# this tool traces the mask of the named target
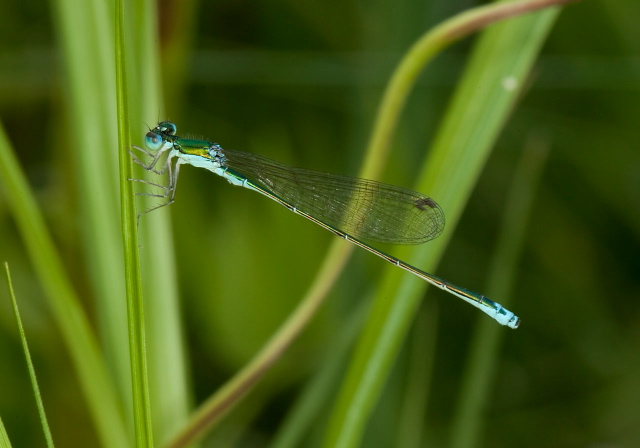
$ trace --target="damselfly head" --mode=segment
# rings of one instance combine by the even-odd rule
[[[157,151],[162,150],[166,143],[175,139],[176,127],[172,122],[164,121],[157,124],[158,125],[147,133],[145,137],[145,144],[147,148],[153,151]]]

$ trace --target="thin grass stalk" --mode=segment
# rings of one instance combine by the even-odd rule
[[[153,434],[147,368],[145,320],[138,248],[137,217],[135,208],[134,187],[130,180],[133,176],[132,162],[128,151],[131,145],[129,122],[129,114],[124,12],[124,0],[117,0],[116,5],[115,30],[116,82],[119,149],[121,201],[122,207],[122,225],[125,260],[125,283],[126,289],[132,388],[133,395],[135,439],[137,447],[153,447]]]
[[[13,286],[8,262],[4,263],[10,297],[15,317],[19,330],[19,334],[23,349],[36,402],[40,419],[45,437],[46,443],[48,448],[54,448],[53,439],[46,415],[42,398],[38,384],[34,367],[21,318]]]

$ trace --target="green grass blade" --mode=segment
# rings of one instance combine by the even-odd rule
[[[122,211],[122,226],[124,241],[125,267],[125,281],[127,300],[130,357],[131,361],[131,376],[133,397],[135,438],[137,447],[153,447],[153,436],[147,368],[144,310],[138,248],[138,237],[133,183],[129,179],[133,178],[132,162],[128,150],[131,145],[129,122],[129,115],[126,50],[125,41],[124,4],[123,0],[117,0],[116,5],[115,36],[116,72],[116,81],[120,174],[120,184]]]
[[[496,251],[491,263],[487,292],[492,296],[505,298],[502,305],[509,305],[509,299],[515,282],[517,261],[522,249],[525,233],[537,188],[548,153],[548,145],[535,138],[525,149],[514,175],[505,208],[501,231]],[[479,445],[484,413],[492,389],[500,346],[505,334],[495,325],[486,319],[478,320],[472,336],[468,366],[465,372],[460,396],[451,431],[451,448],[469,448]]]
[[[142,217],[140,224],[143,288],[146,304],[150,390],[156,443],[162,443],[175,433],[188,418],[191,408],[192,393],[189,387],[186,347],[178,289],[176,259],[173,246],[172,227],[169,206]],[[154,125],[164,112],[160,67],[158,17],[157,4],[149,0],[137,1],[131,15],[133,31],[130,35],[135,36],[135,65],[130,63],[139,81],[130,92],[135,104],[139,105],[139,120],[132,122],[132,129],[137,130],[133,140],[142,145],[142,138],[147,130],[144,125]],[[172,46],[172,39],[178,38],[171,32],[170,37],[164,36],[164,45]],[[143,207],[149,208],[158,204],[148,201]]]
[[[1,417],[0,418],[0,448],[11,448],[11,444],[7,433],[5,428]]]
[[[427,248],[398,250],[401,259],[406,259],[412,264],[432,270],[442,253],[487,158],[491,148],[513,105],[534,59],[558,11],[554,9],[511,20],[493,27],[484,33],[455,95],[416,187],[417,191],[426,191],[436,198],[447,214],[448,227],[444,234]],[[384,278],[371,315],[344,383],[332,416],[325,443],[327,447],[356,447],[362,436],[369,416],[380,394],[387,376],[426,287],[422,281],[389,269]]]
[[[141,217],[139,229],[142,282],[143,295],[145,300],[145,319],[147,331],[147,358],[151,405],[155,442],[161,443],[173,435],[187,419],[190,411],[191,392],[188,385],[183,323],[178,291],[170,214],[170,210],[168,206]],[[141,145],[148,126],[153,126],[164,113],[161,84],[159,42],[163,40],[163,49],[175,38],[174,32],[159,36],[157,3],[150,0],[139,0],[134,2],[127,2],[125,20],[127,35],[127,73],[129,81],[130,127],[133,131],[132,137],[135,144]],[[157,205],[157,201],[139,200],[140,210],[145,210]],[[134,177],[144,179],[149,173],[139,168]],[[177,24],[174,16],[171,29]]]
[[[59,255],[56,250],[25,178],[8,141],[3,128],[0,124],[0,181],[32,262],[49,300],[53,315],[65,341],[89,406],[89,410],[97,429],[102,444],[107,447],[128,447],[128,437],[121,411],[121,405],[98,347],[97,341],[77,297],[65,272]]]
[[[54,447],[53,439],[51,433],[46,416],[42,399],[37,380],[35,371],[28,346],[24,329],[22,323],[15,294],[12,283],[9,265],[6,261],[4,264],[8,284],[9,294],[12,304],[14,313],[18,327],[20,339],[22,343],[34,394],[47,445],[50,448]]]

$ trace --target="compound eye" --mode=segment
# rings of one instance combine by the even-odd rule
[[[165,121],[158,124],[157,128],[161,130],[161,132],[166,134],[169,135],[174,135],[177,131],[176,125],[174,123],[167,121]]]
[[[164,140],[162,136],[154,132],[148,132],[145,137],[145,143],[146,147],[153,151],[157,151],[161,149],[164,143]]]

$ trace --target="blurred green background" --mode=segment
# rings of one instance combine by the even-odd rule
[[[489,262],[496,245],[505,204],[522,149],[538,141],[549,151],[528,223],[509,308],[522,318],[521,329],[505,332],[493,385],[483,408],[482,431],[475,441],[478,446],[640,446],[640,312],[640,128],[637,123],[640,100],[640,2],[589,1],[567,6],[555,24],[523,93],[494,149],[436,274],[475,291],[486,291]],[[179,133],[205,137],[233,149],[256,153],[298,166],[355,175],[359,169],[384,85],[406,49],[431,26],[478,3],[458,0],[354,2],[329,0],[321,2],[268,1],[159,2],[159,44],[166,104],[156,117],[176,122]],[[153,243],[174,245],[191,401],[198,404],[248,361],[295,306],[313,278],[334,236],[257,195],[231,186],[206,171],[184,167],[176,202],[170,207],[174,240]],[[0,32],[0,117],[34,191],[77,292],[97,329],[100,315],[94,304],[95,288],[86,260],[93,242],[84,233],[76,152],[92,150],[77,147],[70,135],[75,123],[69,111],[69,86],[52,4],[26,0],[4,4]],[[331,361],[339,372],[345,362],[332,337],[358,321],[357,316],[370,300],[385,262],[357,250],[318,317],[260,385],[204,442],[221,446],[269,446],[296,398]],[[0,190],[0,260],[9,262],[53,435],[59,446],[93,446],[98,442],[67,353],[7,205],[5,192]],[[432,287],[420,315],[429,329],[424,351],[433,367],[420,392],[428,395],[422,446],[449,446],[473,329],[480,313]],[[474,42],[469,38],[446,50],[422,75],[404,113],[382,181],[411,187]],[[0,307],[0,413],[14,446],[41,446],[43,440],[10,305],[2,279]],[[365,435],[364,446],[392,446],[410,353],[422,350],[419,344],[403,350]],[[147,122],[133,129],[136,144],[140,140]],[[312,432],[300,446],[315,446]],[[337,392],[340,380],[334,380],[329,397]]]

